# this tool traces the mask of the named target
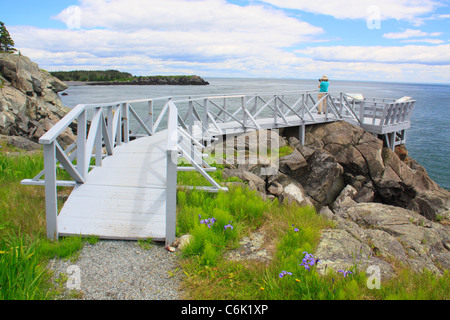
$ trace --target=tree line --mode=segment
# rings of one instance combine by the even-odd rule
[[[133,79],[133,75],[127,72],[123,72],[116,70],[77,70],[73,71],[55,71],[50,73],[57,78],[62,81],[115,81],[128,80]]]

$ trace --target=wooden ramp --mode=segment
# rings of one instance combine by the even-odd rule
[[[114,156],[105,158],[101,167],[95,167],[90,171],[84,184],[78,184],[70,195],[57,218],[58,229],[60,235],[95,235],[101,238],[118,239],[130,239],[151,238],[155,240],[161,240],[165,239],[166,223],[166,175],[167,157],[166,153],[167,137],[167,131],[162,131],[152,136],[144,137],[119,146],[114,149]]]

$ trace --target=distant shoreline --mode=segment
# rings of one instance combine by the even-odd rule
[[[180,85],[184,86],[189,85],[196,85],[194,86],[203,85],[209,85],[209,83],[200,78],[200,80],[188,81],[177,81],[179,80],[171,81],[167,81],[162,78],[162,80],[152,81],[63,81],[69,86],[98,86],[102,85],[106,86],[123,85],[140,85],[147,86],[149,85],[154,86],[169,85],[167,86],[174,85]]]

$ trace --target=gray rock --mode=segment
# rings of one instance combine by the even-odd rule
[[[180,250],[182,250],[192,241],[193,237],[193,236],[189,234],[185,234],[176,239],[173,245],[176,248]]]
[[[304,188],[308,195],[321,205],[331,205],[344,187],[345,187],[343,176],[343,169],[342,167],[329,152],[318,148],[311,157],[307,161],[309,169],[303,176],[298,177],[298,180]]]
[[[321,260],[317,267],[318,272],[323,274],[327,272],[331,269],[336,272],[340,270],[355,271],[364,271],[370,266],[375,265],[380,268],[382,276],[388,278],[392,277],[393,271],[390,265],[383,260],[372,255],[372,251],[368,245],[357,240],[351,234],[344,230],[338,229],[323,230],[321,239],[315,253],[315,257]]]
[[[319,214],[320,215],[324,217],[329,220],[335,220],[334,212],[327,206],[324,206],[320,209]]]
[[[0,135],[0,139],[1,141],[5,141],[9,144],[14,146],[19,149],[29,151],[41,150],[42,146],[25,138],[18,136],[10,136]]]
[[[237,177],[245,182],[247,182],[250,189],[259,191],[260,192],[265,193],[266,191],[266,182],[261,178],[255,174],[244,170],[239,168],[237,169],[227,169],[223,170],[223,177],[226,178],[233,177]]]
[[[307,170],[306,169],[307,165],[307,161],[306,160],[300,152],[296,149],[294,149],[294,151],[290,154],[280,158],[279,161],[279,169],[281,172],[295,176],[297,171],[303,169]]]
[[[268,242],[264,232],[260,230],[254,232],[247,237],[243,237],[240,241],[240,246],[236,249],[230,250],[225,254],[225,258],[232,261],[238,261],[253,260],[265,263],[269,263],[273,259],[271,251],[268,247]]]
[[[302,187],[297,184],[293,183],[291,183],[284,187],[284,191],[282,197],[283,201],[285,201],[290,202],[295,201],[301,206],[313,206],[313,204]]]
[[[335,212],[338,211],[343,211],[357,204],[358,203],[352,199],[357,195],[357,190],[350,185],[347,185],[341,192],[334,202],[332,206],[332,207]]]
[[[428,191],[423,191],[418,193],[416,197],[412,200],[407,208],[418,212],[427,218],[431,220],[450,220],[450,190],[440,189],[440,190]]]
[[[64,107],[57,93],[58,92],[67,88],[65,84],[53,77],[47,72],[39,69],[38,65],[25,56],[12,54],[0,53],[0,72],[5,80],[3,86],[0,90],[0,134],[15,136],[21,136],[36,142],[44,133],[64,116],[65,116],[70,109]],[[63,148],[75,141],[75,136],[69,128],[65,133],[62,139]]]
[[[272,195],[279,196],[283,193],[284,189],[282,185],[279,182],[275,181],[274,182],[274,183],[269,186],[268,190]]]

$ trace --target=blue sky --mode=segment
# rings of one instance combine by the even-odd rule
[[[30,0],[0,0],[0,21],[4,22],[14,41],[17,49],[47,70],[102,69],[117,69],[139,75],[164,74],[196,74],[206,77],[246,77],[314,79],[326,73],[330,79],[432,83],[450,83],[450,1],[420,0],[323,0],[319,2],[307,0],[267,0],[261,1],[225,0]]]

